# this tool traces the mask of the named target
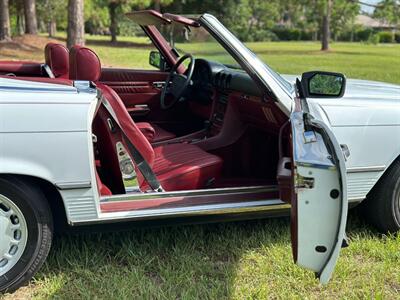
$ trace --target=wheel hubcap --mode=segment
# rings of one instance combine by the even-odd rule
[[[1,276],[8,272],[20,259],[25,249],[27,241],[28,233],[26,222],[22,213],[18,207],[8,198],[0,194],[0,276]]]

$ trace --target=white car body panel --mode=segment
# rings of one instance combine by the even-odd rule
[[[98,207],[96,199],[98,193],[93,193],[96,187],[91,132],[91,125],[97,102],[96,93],[80,93],[76,88],[68,86],[33,82],[0,78],[0,174],[15,174],[31,176],[43,179],[58,187],[63,198],[69,223],[74,222],[98,217]]]
[[[338,99],[307,99],[312,104],[310,109],[328,124],[329,124],[339,143],[347,145],[350,155],[346,161],[348,194],[349,202],[359,202],[363,200],[387,169],[400,154],[400,86],[386,83],[372,81],[348,79],[345,95]],[[293,82],[298,77],[285,74],[286,79]]]

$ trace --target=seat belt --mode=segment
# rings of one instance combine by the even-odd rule
[[[160,183],[149,165],[142,155],[131,142],[128,137],[126,133],[120,124],[118,119],[112,107],[108,101],[104,96],[101,96],[101,101],[104,107],[106,108],[112,119],[117,125],[121,131],[127,143],[128,149],[137,167],[146,181],[153,190],[157,192],[162,192],[164,191]]]

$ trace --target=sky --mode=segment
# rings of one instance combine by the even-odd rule
[[[369,6],[362,5],[361,7],[362,11],[369,13],[372,13],[374,9],[373,7],[369,7]],[[379,0],[363,0],[362,2],[368,3],[371,4],[376,4],[381,1]]]

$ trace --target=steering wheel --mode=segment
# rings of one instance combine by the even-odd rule
[[[167,78],[164,86],[161,93],[160,104],[162,109],[166,110],[172,107],[180,100],[190,83],[193,73],[195,64],[195,60],[191,54],[186,54],[182,56],[172,68]],[[185,74],[180,74],[176,72],[178,68],[186,59],[190,60],[188,68]],[[173,96],[167,98],[173,98],[166,103],[167,94]]]

